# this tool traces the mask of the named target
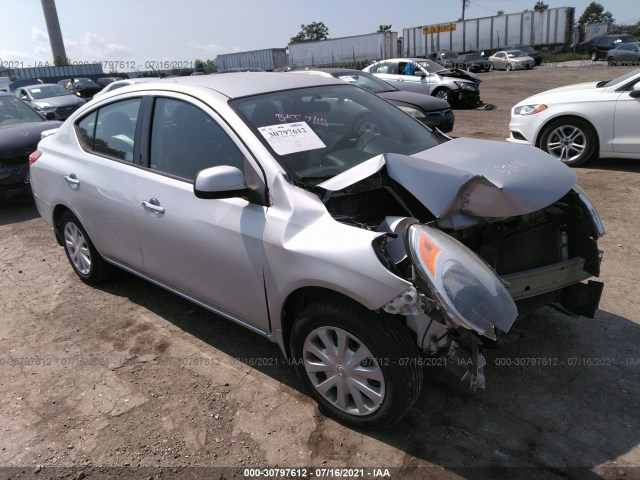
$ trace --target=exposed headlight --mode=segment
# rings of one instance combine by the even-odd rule
[[[535,104],[531,105],[518,106],[513,109],[513,115],[533,115],[541,112],[547,109],[549,107],[544,104]]]
[[[474,83],[470,82],[458,81],[454,81],[454,82],[460,89],[465,90],[476,91],[478,86]]]
[[[591,217],[593,227],[598,238],[605,235],[605,230],[602,221],[597,212],[595,207],[586,194],[578,185],[574,185],[573,190],[578,194],[580,199],[587,209]]]
[[[398,106],[398,108],[415,118],[419,119],[424,118],[426,117],[424,113],[421,111],[417,109],[411,107],[403,106]]]
[[[441,231],[425,225],[412,225],[407,231],[407,241],[412,260],[421,278],[425,281],[452,321],[466,328],[471,328],[488,337],[495,338],[494,326],[507,333],[518,315],[516,305],[503,283],[488,265],[461,243]]]
[[[40,103],[42,104],[34,105],[34,109],[38,111],[47,111],[52,110],[55,108],[51,105],[46,103]]]

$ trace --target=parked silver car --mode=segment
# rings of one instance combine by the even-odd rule
[[[106,280],[119,266],[277,343],[323,411],[353,426],[378,428],[394,424],[409,410],[420,394],[424,363],[450,368],[471,386],[484,387],[482,344],[509,330],[519,313],[556,301],[576,312],[593,315],[599,301],[602,283],[582,281],[599,274],[601,254],[596,243],[603,230],[596,210],[576,184],[574,171],[538,149],[505,143],[461,138],[449,141],[374,94],[335,78],[271,73],[232,73],[129,86],[86,105],[51,135],[44,138],[30,160],[32,185],[38,210],[52,228],[78,277],[91,285]],[[375,134],[357,128],[363,118],[375,118],[381,129]]]
[[[447,101],[453,106],[476,106],[480,101],[479,89],[480,79],[478,75],[458,68],[445,68],[435,61],[417,58],[401,58],[397,59],[387,59],[374,63],[363,70],[377,76],[398,89],[432,95]]]
[[[506,50],[502,51],[499,51],[489,57],[488,59],[490,70],[503,70],[510,71],[514,70],[533,69],[535,66],[535,60],[520,50]]]
[[[608,51],[606,55],[606,58],[609,65],[631,65],[640,64],[640,42],[634,42],[630,43],[620,44],[615,48]]]
[[[22,100],[47,119],[65,120],[67,118],[82,105],[84,105],[85,101],[59,85],[53,84],[37,84],[17,88],[13,93],[18,98]]]

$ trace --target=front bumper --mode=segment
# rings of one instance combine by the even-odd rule
[[[420,119],[424,124],[431,128],[438,128],[441,132],[446,133],[451,132],[453,129],[455,117],[452,110],[448,109],[449,110],[430,112],[425,112],[425,117]]]
[[[0,199],[6,200],[16,195],[27,194],[30,192],[30,187],[29,166],[22,164],[20,165],[11,165],[0,167]]]
[[[480,95],[479,90],[473,91],[460,89],[452,93],[455,99],[454,105],[474,107],[480,104]]]

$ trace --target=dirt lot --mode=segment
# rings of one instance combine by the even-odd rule
[[[557,478],[640,478],[640,457],[640,287],[640,214],[640,161],[602,160],[578,169],[579,182],[597,206],[605,224],[603,276],[606,288],[596,319],[572,318],[548,307],[516,323],[507,345],[488,354],[487,390],[473,395],[453,384],[425,382],[422,395],[409,415],[391,431],[364,434],[344,427],[320,415],[274,344],[124,272],[100,290],[87,287],[74,275],[54,237],[30,201],[0,207],[0,289],[2,296],[0,331],[0,467],[0,478],[232,478],[259,478],[245,473],[243,467],[306,467],[309,476],[322,476],[321,468],[360,467],[365,478],[381,478],[372,468],[388,468],[391,478]],[[555,86],[614,77],[630,69],[593,66],[574,68],[552,66],[523,72],[493,72],[482,74],[482,99],[498,107],[492,111],[456,111],[455,135],[501,140],[508,136],[509,107],[526,96]],[[555,366],[516,365],[521,358],[555,358]],[[179,469],[183,467],[241,467],[232,469]]]

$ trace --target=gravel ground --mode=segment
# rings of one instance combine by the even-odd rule
[[[301,385],[275,345],[125,272],[99,289],[86,286],[74,275],[63,252],[30,200],[0,207],[0,287],[2,303],[0,333],[0,478],[259,478],[243,468],[305,468],[308,476],[332,477],[339,473],[381,479],[387,468],[391,478],[640,478],[640,437],[640,317],[638,280],[640,269],[639,162],[619,159],[599,160],[576,170],[580,182],[598,208],[608,232],[600,244],[605,251],[602,276],[606,288],[596,319],[572,318],[548,307],[522,319],[514,327],[506,345],[488,353],[487,390],[471,394],[452,381],[426,381],[418,404],[403,421],[389,431],[364,433],[349,429],[319,414],[314,402],[300,391]],[[569,67],[553,65],[520,72],[491,72],[482,74],[481,97],[497,109],[456,111],[455,135],[500,140],[508,136],[509,108],[522,98],[555,86],[614,77],[630,69],[579,63]],[[527,358],[548,358],[553,365],[519,364]],[[339,467],[353,467],[352,473],[326,470]],[[293,473],[271,472],[287,479]]]

